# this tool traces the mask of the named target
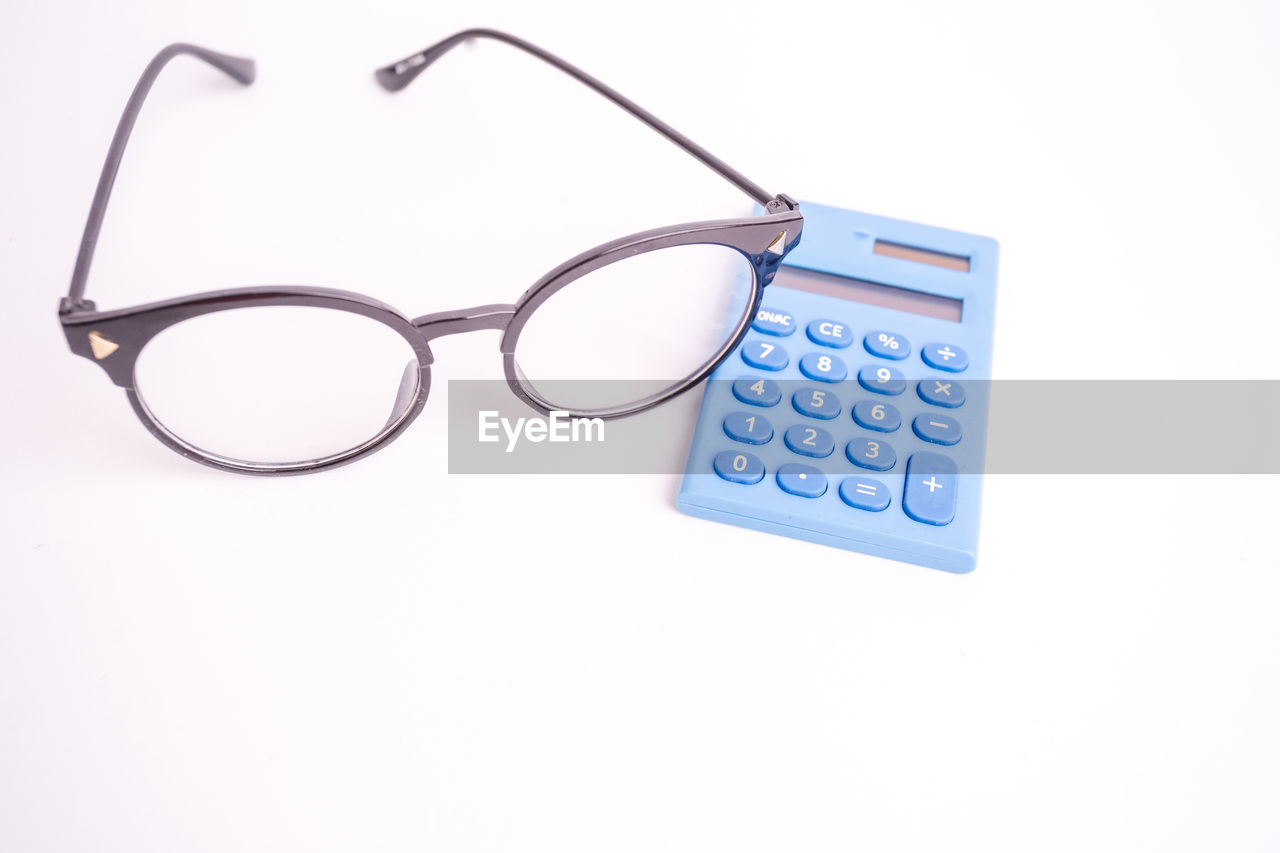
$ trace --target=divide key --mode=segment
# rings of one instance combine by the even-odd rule
[[[968,357],[963,349],[957,346],[940,343],[930,343],[922,349],[921,354],[922,360],[931,367],[950,372],[963,372],[968,366]]]

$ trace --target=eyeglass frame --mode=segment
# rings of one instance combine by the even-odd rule
[[[136,415],[157,439],[174,451],[207,466],[234,473],[278,475],[313,473],[353,462],[381,449],[400,435],[422,411],[430,389],[431,341],[443,336],[483,329],[502,330],[499,346],[507,384],[517,397],[541,413],[564,412],[571,416],[614,418],[636,414],[668,401],[701,383],[741,342],[781,261],[799,242],[804,220],[797,204],[788,195],[771,195],[707,151],[616,91],[558,57],[522,39],[494,30],[469,28],[375,72],[375,79],[390,92],[400,91],[443,54],[472,38],[488,38],[514,46],[556,67],[603,95],[685,150],[762,205],[766,215],[688,223],[643,231],[610,241],[583,252],[544,274],[512,304],[498,303],[410,318],[383,302],[355,292],[311,286],[252,286],[199,293],[105,312],[84,296],[89,270],[108,201],[127,142],[146,97],[159,74],[172,58],[185,55],[200,59],[247,86],[256,76],[255,62],[184,43],[168,45],[153,57],[136,84],[113,136],[84,231],[68,295],[59,301],[58,316],[72,353],[99,363],[113,383],[123,388]],[[263,306],[304,306],[351,312],[388,325],[409,343],[418,362],[418,386],[414,398],[401,414],[363,444],[322,458],[283,463],[260,463],[220,456],[181,439],[152,414],[135,387],[134,370],[138,356],[154,336],[179,322],[220,311]],[[660,249],[699,244],[726,246],[745,257],[753,269],[752,291],[747,310],[719,350],[696,371],[671,387],[625,406],[577,411],[549,403],[521,378],[514,355],[521,332],[532,313],[551,296],[584,275],[625,258]]]

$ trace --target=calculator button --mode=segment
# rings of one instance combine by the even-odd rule
[[[844,479],[839,488],[839,495],[846,504],[854,508],[875,512],[882,511],[890,505],[890,492],[884,484],[874,479],[854,476]]]
[[[843,381],[847,376],[848,371],[844,362],[835,356],[816,353],[809,353],[802,357],[799,364],[800,371],[807,377],[814,380],[836,383]]]
[[[763,341],[751,341],[743,345],[741,352],[743,361],[752,367],[770,371],[779,371],[786,367],[789,362],[789,357],[785,349],[774,343]]]
[[[840,404],[834,392],[828,389],[820,389],[804,387],[793,393],[793,406],[800,413],[811,417],[823,419],[832,419],[838,416],[841,410]]]
[[[906,380],[902,373],[895,369],[884,365],[868,365],[860,370],[858,374],[858,382],[864,388],[875,393],[883,394],[892,396],[902,394],[906,387]]]
[[[919,438],[932,443],[944,445],[953,445],[959,442],[962,436],[961,426],[958,421],[951,417],[939,414],[924,414],[916,417],[913,421],[913,430]]]
[[[940,526],[953,522],[955,514],[958,477],[956,463],[949,458],[937,453],[923,452],[914,454],[908,459],[903,500],[903,508],[907,515],[919,522]]]
[[[787,429],[784,434],[784,442],[789,449],[796,453],[816,458],[823,458],[829,456],[834,450],[835,445],[833,436],[827,430],[802,424],[797,424]]]
[[[753,454],[732,450],[727,450],[717,454],[713,461],[713,468],[720,477],[732,483],[745,484],[754,484],[762,481],[765,471],[763,462]]]
[[[741,402],[751,405],[766,407],[777,405],[780,401],[782,394],[781,389],[777,382],[769,379],[753,377],[744,377],[735,381],[732,386],[732,393]]]
[[[778,470],[776,477],[779,487],[791,494],[808,498],[816,498],[821,496],[827,491],[827,483],[825,474],[817,468],[807,465],[796,463],[789,463],[781,466]]]
[[[795,318],[790,313],[762,306],[758,311],[751,328],[761,333],[781,337],[790,336],[795,330]]]
[[[723,425],[724,433],[736,441],[756,445],[764,444],[771,440],[773,433],[773,428],[767,419],[760,415],[741,412],[730,413],[724,420]]]
[[[847,444],[846,455],[850,462],[860,467],[877,471],[888,471],[896,464],[896,452],[886,441],[861,437],[852,440]]]
[[[853,335],[850,327],[845,324],[830,320],[818,319],[809,323],[806,331],[809,339],[818,344],[831,347],[842,348],[850,346],[853,341]]]
[[[925,346],[920,353],[924,362],[934,368],[951,372],[960,372],[966,369],[968,365],[967,355],[963,349],[957,346],[946,344],[932,343]]]
[[[876,330],[868,333],[863,340],[864,347],[868,353],[878,357],[896,360],[906,359],[910,353],[910,343],[900,335],[880,330]]]
[[[926,379],[919,382],[917,386],[918,393],[921,399],[934,405],[952,408],[960,407],[966,401],[964,387],[957,381],[950,379]]]
[[[887,403],[882,403],[870,400],[865,400],[854,405],[852,412],[852,416],[855,422],[863,428],[881,432],[894,432],[901,426],[901,415],[895,407]]]

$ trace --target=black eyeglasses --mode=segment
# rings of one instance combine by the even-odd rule
[[[374,452],[399,435],[423,409],[430,385],[431,339],[479,329],[498,329],[506,382],[517,396],[544,414],[610,418],[638,413],[679,395],[704,380],[743,338],[780,261],[799,242],[804,218],[793,199],[769,193],[640,106],[569,63],[521,39],[493,30],[462,31],[375,74],[386,90],[398,91],[449,50],[469,38],[493,39],[521,49],[579,80],[668,138],[763,206],[766,215],[682,224],[625,236],[579,254],[542,276],[512,304],[495,304],[410,318],[377,300],[348,291],[302,286],[256,286],[215,291],[104,312],[84,297],[86,281],[110,193],[131,131],[151,86],[167,63],[179,55],[195,56],[248,86],[255,78],[255,63],[186,44],[166,46],[146,67],[125,108],[113,138],[92,204],[67,297],[60,300],[59,317],[73,353],[99,362],[114,383],[124,388],[136,414],[160,441],[188,458],[227,471],[258,474],[306,473],[344,464]],[[664,311],[662,330],[645,315]]]

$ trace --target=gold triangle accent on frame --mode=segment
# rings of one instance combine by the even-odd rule
[[[108,338],[100,332],[96,331],[91,331],[88,335],[89,342],[95,359],[100,360],[104,359],[108,357],[118,350],[119,344]]]
[[[766,249],[766,251],[779,256],[784,255],[788,232],[783,230]]]

